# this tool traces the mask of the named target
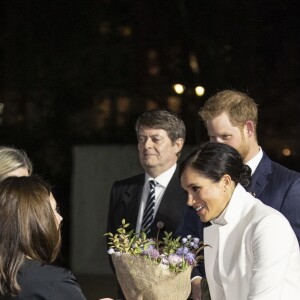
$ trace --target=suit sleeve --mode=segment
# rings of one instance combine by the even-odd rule
[[[186,235],[191,235],[194,237],[199,237],[198,226],[199,218],[195,212],[191,207],[187,206],[184,208],[184,212],[175,232],[175,236],[181,236],[181,238],[188,236]]]
[[[111,189],[110,196],[109,207],[107,219],[107,231],[105,232],[110,232],[114,234],[116,231],[115,216],[114,211],[115,213],[115,204],[116,200],[115,191],[116,190],[115,186],[116,184],[114,183]],[[114,273],[115,271],[115,269],[110,255],[108,253],[109,263]],[[106,241],[107,249],[109,249],[108,241],[108,237],[106,237]]]
[[[298,240],[298,244],[300,245],[300,176],[298,176],[290,185],[286,192],[282,206],[280,210],[286,217],[289,221],[296,235]]]
[[[111,232],[114,233],[115,231],[114,217],[115,199],[115,184],[113,184],[113,185],[110,192],[109,206],[107,218],[107,232]]]
[[[248,299],[255,300],[276,300],[283,299],[281,295],[284,295],[284,284],[286,281],[286,272],[290,263],[291,258],[297,250],[298,252],[296,239],[288,221],[278,214],[275,215],[270,215],[262,219],[257,225],[253,232],[250,253],[252,250],[253,259],[253,263],[251,267],[251,274]]]
[[[51,297],[51,299],[56,300],[63,300],[67,299],[78,300],[86,300],[86,298],[83,293],[80,287],[71,271],[65,269],[61,269],[61,273],[56,275],[56,281],[53,287],[53,297]]]

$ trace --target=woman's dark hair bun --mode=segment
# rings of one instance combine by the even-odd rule
[[[250,185],[251,181],[251,169],[248,165],[244,165],[243,164],[242,169],[240,176],[240,181],[239,183],[244,187],[248,187]]]

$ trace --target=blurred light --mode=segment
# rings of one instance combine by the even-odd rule
[[[199,65],[195,54],[191,53],[193,54],[190,54],[189,59],[189,63],[190,67],[194,73],[199,73]]]
[[[160,66],[156,65],[152,65],[154,66],[150,66],[148,70],[149,75],[154,76],[158,76],[160,72]]]
[[[179,114],[180,112],[181,114],[182,100],[180,97],[180,96],[169,96],[167,99],[168,108],[175,112]]]
[[[174,84],[173,87],[174,91],[178,94],[182,94],[184,92],[185,88],[185,86],[181,84]]]
[[[130,37],[132,34],[132,28],[129,26],[127,26],[123,25],[125,26],[120,26],[119,29],[120,36],[121,35],[126,38]]]
[[[111,29],[111,24],[108,22],[101,22],[99,25],[99,29],[98,27],[99,32],[101,35],[105,35],[109,33],[110,33]]]
[[[149,60],[154,60],[158,59],[158,52],[156,50],[152,49],[150,49],[149,51],[148,49],[147,55]]]
[[[205,91],[204,87],[200,86],[196,86],[195,88],[195,92],[197,96],[203,96],[205,92]]]
[[[282,154],[285,156],[290,156],[292,153],[290,149],[289,148],[285,148],[282,150]]]

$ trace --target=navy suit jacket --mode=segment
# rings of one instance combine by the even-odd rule
[[[263,152],[263,156],[251,179],[251,185],[245,189],[250,192],[264,203],[274,208],[282,213],[289,221],[297,237],[300,246],[300,173],[289,169],[273,161]],[[206,224],[203,224],[194,210],[186,206],[183,217],[176,231],[176,235],[185,236],[189,234],[197,236],[203,241],[203,229]],[[204,264],[200,264],[198,269],[193,270],[193,276],[204,274]],[[280,237],[278,237],[278,243],[280,243]]]

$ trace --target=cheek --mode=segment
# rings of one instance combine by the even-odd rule
[[[228,141],[225,141],[224,144],[226,144],[236,149],[239,147],[239,144],[237,140],[232,140]]]
[[[214,207],[218,206],[221,201],[223,200],[221,200],[222,195],[221,195],[219,190],[210,190],[206,193],[205,197],[208,204],[208,206]]]

